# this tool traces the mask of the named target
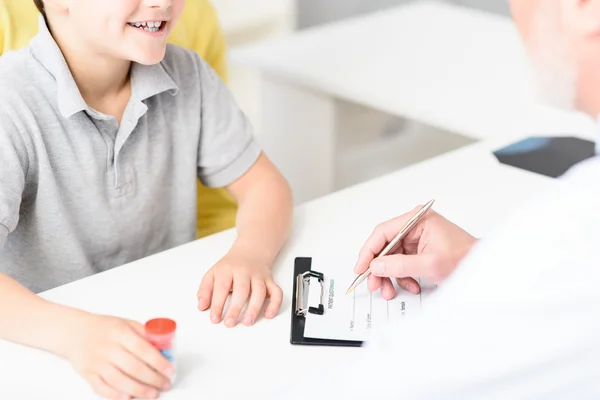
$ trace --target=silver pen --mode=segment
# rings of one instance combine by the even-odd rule
[[[395,251],[400,242],[432,206],[435,200],[432,199],[426,204],[408,221],[394,238],[375,258],[385,256]],[[370,267],[364,272],[357,276],[345,294],[349,294],[371,274]]]

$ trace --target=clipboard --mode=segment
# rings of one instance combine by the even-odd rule
[[[324,296],[324,275],[317,271],[311,270],[312,258],[308,257],[297,257],[294,262],[293,289],[293,293],[291,315],[291,324],[290,341],[292,345],[334,346],[353,347],[359,347],[364,343],[361,341],[357,341],[311,338],[304,337],[306,318],[307,313],[318,315],[325,317],[326,313],[323,300]],[[308,294],[312,285],[312,290],[316,289],[321,291],[320,300],[319,304],[311,307],[308,303]]]

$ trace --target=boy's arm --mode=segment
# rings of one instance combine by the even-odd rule
[[[238,107],[232,95],[213,70],[204,62],[200,60],[202,92],[202,128],[198,159],[198,176],[207,187],[226,187],[238,202],[237,228],[238,237],[231,249],[204,277],[198,292],[198,308],[205,311],[210,307],[212,321],[216,323],[223,321],[223,308],[231,292],[225,323],[229,327],[237,325],[242,308],[249,303],[243,318],[243,323],[250,326],[254,323],[266,299],[270,298],[269,305],[265,310],[265,317],[270,318],[276,315],[281,304],[282,296],[281,290],[273,280],[271,269],[274,260],[288,235],[292,211],[292,197],[287,182],[262,152],[258,142],[254,136],[248,119]]]
[[[60,356],[64,356],[63,349],[67,348],[65,341],[68,336],[64,333],[71,331],[73,321],[77,321],[83,312],[49,302],[36,295],[10,277],[0,273],[0,339],[9,341],[51,352]]]
[[[273,280],[271,269],[274,261],[288,236],[291,223],[293,206],[291,191],[285,179],[262,152],[256,162],[240,177],[227,187],[239,204],[237,219],[237,238],[229,251],[203,278],[198,293],[198,309],[205,310],[210,306],[212,323],[217,323],[224,320],[227,327],[235,327],[241,315],[244,324],[248,326],[254,324],[267,297],[269,301],[264,313],[265,317],[270,319],[276,316],[282,303],[283,292]],[[224,306],[231,293],[231,298],[226,315],[223,315]],[[247,302],[248,306],[243,316],[241,313]]]
[[[38,348],[55,353],[59,351],[61,338],[60,329],[69,329],[60,327],[67,323],[66,315],[74,313],[66,308],[55,305],[42,299],[3,272],[7,266],[0,265],[0,339],[7,340]],[[0,113],[0,254],[11,232],[17,227],[22,199],[31,162],[25,140],[7,113]],[[10,110],[5,106],[1,106],[0,110]]]
[[[8,276],[0,273],[0,339],[6,340],[50,352],[69,361],[77,372],[82,376],[100,396],[110,398],[156,398],[159,390],[170,389],[169,377],[173,376],[174,368],[165,357],[144,338],[144,327],[138,323],[108,316],[94,315],[83,311],[52,303],[39,297]]]
[[[9,271],[28,267],[24,265],[13,265],[6,257],[2,257],[2,250],[11,239],[10,235],[17,229],[19,221],[24,194],[29,186],[36,184],[28,175],[29,170],[35,170],[35,154],[27,136],[20,131],[11,116],[15,114],[8,104],[0,104],[0,339],[47,351],[67,359],[73,366],[90,384],[96,392],[104,397],[117,398],[155,398],[158,391],[170,387],[169,377],[173,372],[173,366],[144,337],[144,327],[137,322],[106,316],[94,315],[84,311],[52,303],[38,296],[9,276]]]
[[[252,249],[262,255],[270,267],[282,247],[289,232],[292,214],[292,196],[288,183],[263,152],[247,173],[230,185],[228,189],[238,203],[239,207],[236,222],[238,236],[234,245]]]

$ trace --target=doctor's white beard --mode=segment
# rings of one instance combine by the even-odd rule
[[[532,62],[533,72],[537,95],[541,103],[557,108],[569,111],[575,110],[576,106],[577,86],[577,68],[571,63],[567,41],[560,32],[558,14],[558,2],[543,1],[534,23],[530,54]]]

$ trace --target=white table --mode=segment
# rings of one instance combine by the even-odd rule
[[[179,379],[174,390],[162,396],[165,400],[261,398],[283,382],[299,383],[311,371],[311,367],[327,360],[350,360],[361,349],[293,346],[289,343],[293,261],[295,257],[327,255],[331,252],[356,254],[363,242],[377,223],[404,212],[432,198],[436,199],[436,209],[477,236],[484,235],[520,202],[552,184],[554,180],[498,164],[490,151],[502,143],[481,142],[307,204],[296,209],[293,233],[276,266],[276,279],[284,291],[284,302],[279,316],[272,321],[261,319],[253,328],[239,327],[232,329],[210,323],[208,315],[196,311],[196,290],[204,272],[226,252],[234,238],[234,231],[228,231],[41,294],[48,299],[95,312],[117,315],[142,321],[158,316],[173,317],[179,324],[177,341],[178,349]],[[0,341],[0,399],[40,399],[83,400],[93,398],[87,386],[65,362],[51,355]],[[351,265],[340,265],[351,274]]]
[[[291,183],[298,203],[330,193],[334,186],[334,169],[340,121],[346,117],[339,114],[338,100],[343,100],[477,139],[500,138],[508,134],[566,131],[586,132],[591,129],[587,119],[579,115],[550,110],[537,104],[530,83],[527,58],[513,22],[505,17],[445,3],[419,1],[369,15],[303,31],[287,37],[233,51],[230,56],[232,65],[260,71],[262,95],[260,133],[265,149]]]

